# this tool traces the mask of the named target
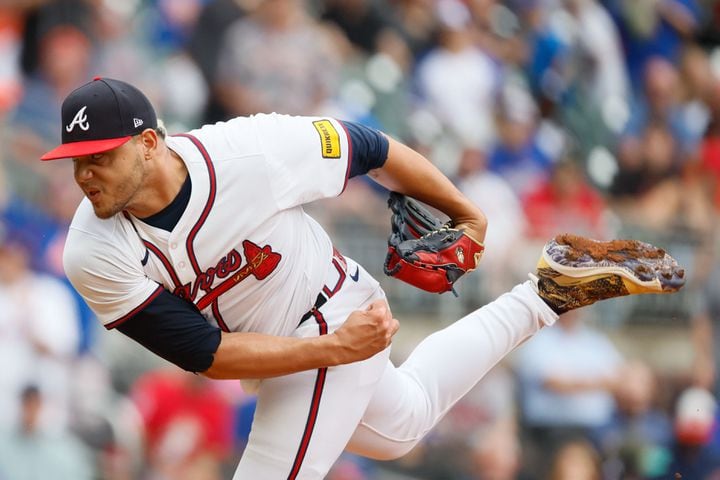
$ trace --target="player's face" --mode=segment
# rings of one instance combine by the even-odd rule
[[[141,152],[135,138],[115,149],[102,153],[73,159],[75,180],[92,204],[96,216],[103,219],[109,218],[122,211],[130,208],[135,200],[145,180],[146,174]]]

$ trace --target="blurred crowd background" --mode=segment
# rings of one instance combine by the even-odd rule
[[[400,363],[417,341],[524,280],[548,238],[567,231],[602,239],[633,237],[663,246],[686,267],[688,283],[680,294],[616,299],[568,315],[514,352],[465,397],[417,449],[402,460],[378,463],[343,455],[327,478],[335,480],[523,479],[577,480],[720,479],[720,434],[717,407],[720,330],[720,240],[717,236],[720,187],[720,2],[709,0],[0,0],[0,439],[0,479],[215,480],[231,478],[250,428],[255,400],[234,381],[213,382],[171,367],[115,333],[105,333],[64,278],[61,261],[65,232],[81,196],[72,179],[70,162],[39,163],[39,156],[60,141],[60,103],[68,92],[97,75],[125,79],[147,92],[172,134],[239,115],[268,112],[333,116],[377,127],[424,153],[488,214],[489,227],[483,266],[458,282],[457,296],[426,294],[382,275],[389,223],[385,192],[366,178],[353,179],[342,197],[307,207],[333,235],[338,247],[380,278],[402,327],[394,345],[393,359]]]

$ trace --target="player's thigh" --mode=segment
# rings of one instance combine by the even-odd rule
[[[341,453],[355,430],[373,393],[376,384],[388,362],[389,349],[365,361],[328,369],[309,371],[262,381],[258,393],[258,401],[248,444],[233,479],[271,480],[292,478],[303,479],[322,479]]]

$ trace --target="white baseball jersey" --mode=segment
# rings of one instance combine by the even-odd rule
[[[204,127],[189,134],[166,139],[168,144],[185,161],[191,180],[191,198],[179,221],[169,233],[123,213],[103,221],[96,217],[87,199],[80,205],[70,228],[64,258],[67,275],[107,328],[112,328],[145,308],[165,289],[193,301],[206,319],[226,331],[249,331],[302,338],[329,334],[343,324],[350,314],[385,296],[378,284],[360,265],[333,252],[332,243],[323,229],[303,211],[301,204],[342,193],[350,170],[351,144],[342,124],[334,119],[260,115]],[[402,366],[396,368],[389,360],[389,348],[364,361],[266,379],[258,382],[258,403],[249,440],[233,480],[322,479],[344,449],[377,459],[397,458],[411,450],[459,398],[467,392],[497,361],[544,325],[553,323],[557,317],[528,283],[424,340]],[[320,292],[324,292],[326,302],[307,316]]]
[[[194,302],[208,321],[227,331],[250,331],[285,336],[295,328],[302,315],[311,308],[319,292],[337,273],[331,262],[333,247],[327,233],[301,209],[303,203],[340,194],[348,180],[350,145],[341,122],[325,118],[293,117],[273,114],[239,118],[194,130],[187,136],[168,137],[167,143],[185,162],[193,185],[190,201],[178,224],[169,232],[123,214],[104,220],[97,218],[88,199],[82,202],[70,227],[64,258],[66,274],[106,327],[110,328],[137,312],[159,293],[159,285]]]

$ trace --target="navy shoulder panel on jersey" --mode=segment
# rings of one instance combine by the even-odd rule
[[[365,174],[372,169],[379,168],[383,166],[387,158],[389,147],[389,141],[382,133],[374,129],[355,122],[347,121],[342,121],[348,134],[352,147],[352,154],[350,172],[349,176],[352,177]]]
[[[220,329],[211,325],[207,321],[192,304],[164,290],[142,310],[117,327],[119,331],[136,341],[152,352],[187,371],[194,372],[204,372],[211,366],[220,343],[221,333]]]

